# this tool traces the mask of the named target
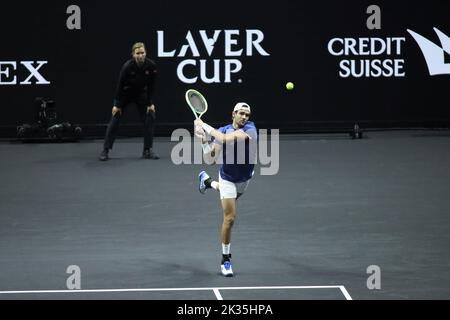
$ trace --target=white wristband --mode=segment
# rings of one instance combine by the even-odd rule
[[[206,133],[210,135],[211,133],[214,129],[214,128],[209,125],[205,123],[204,124],[203,122],[202,127]]]
[[[213,147],[210,143],[206,142],[207,143],[202,143],[202,147],[204,154],[208,154],[212,152],[213,151]]]

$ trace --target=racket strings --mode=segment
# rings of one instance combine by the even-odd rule
[[[197,113],[201,113],[206,110],[206,106],[204,102],[199,96],[194,93],[193,93],[189,95],[189,100],[192,106],[195,110]]]

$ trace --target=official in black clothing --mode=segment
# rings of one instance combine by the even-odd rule
[[[159,156],[152,150],[153,144],[153,137],[155,117],[155,107],[152,101],[155,81],[157,73],[156,64],[151,60],[146,57],[146,49],[144,43],[138,42],[132,46],[132,58],[125,63],[121,69],[112,110],[112,116],[107,128],[105,137],[104,146],[99,158],[102,162],[108,160],[109,151],[112,147],[117,134],[123,110],[130,104],[136,105],[141,119],[144,124],[144,141],[143,158],[150,159],[159,159]]]

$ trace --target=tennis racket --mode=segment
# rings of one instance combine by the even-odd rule
[[[200,119],[203,114],[207,111],[208,107],[208,106],[207,102],[205,98],[201,93],[196,90],[192,89],[190,89],[186,91],[185,96],[186,101],[189,107],[190,107],[196,118],[196,119]]]

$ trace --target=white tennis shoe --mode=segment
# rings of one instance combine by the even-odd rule
[[[231,262],[228,260],[226,260],[221,266],[221,273],[226,277],[233,277],[233,272]]]
[[[199,174],[199,189],[200,193],[204,194],[206,191],[207,187],[204,182],[210,178],[208,174],[204,171],[201,171]]]

